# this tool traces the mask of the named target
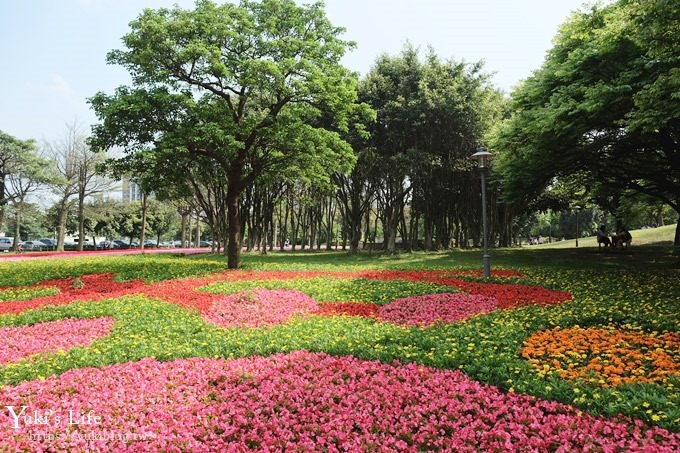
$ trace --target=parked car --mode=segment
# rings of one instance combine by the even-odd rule
[[[57,241],[53,239],[49,238],[40,238],[38,240],[46,245],[46,250],[55,250],[57,245]]]
[[[25,251],[41,251],[47,249],[47,245],[44,243],[40,241],[36,240],[28,240],[30,241],[26,241],[22,242],[22,246]]]
[[[97,249],[100,250],[108,250],[116,248],[113,243],[112,241],[104,240],[105,241],[100,241],[97,245]]]
[[[150,240],[145,240],[144,243],[144,248],[156,248],[156,241]]]
[[[212,241],[202,241],[204,240],[200,241],[200,247],[211,247],[212,245]]]
[[[0,237],[0,251],[7,251],[11,249],[13,245],[13,238],[11,237]]]
[[[130,247],[130,245],[125,241],[118,239],[120,240],[115,240],[111,241],[112,244],[114,249],[129,249]]]

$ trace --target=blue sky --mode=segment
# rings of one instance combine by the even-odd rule
[[[105,64],[107,51],[121,47],[120,38],[129,30],[128,23],[146,7],[155,8],[177,4],[185,8],[193,8],[194,0],[0,0],[0,130],[21,139],[33,138],[39,141],[58,141],[64,136],[67,124],[78,123],[86,133],[96,119],[85,100],[99,91],[110,93],[118,86],[129,82],[127,74],[122,68]],[[345,57],[344,66],[365,75],[380,53],[397,54],[407,41],[423,49],[430,44],[441,58],[470,61],[484,60],[486,71],[494,74],[495,84],[506,92],[540,66],[559,27],[572,12],[582,7],[584,0],[325,0],[327,15],[334,24],[348,29],[344,37],[357,42],[357,49]]]

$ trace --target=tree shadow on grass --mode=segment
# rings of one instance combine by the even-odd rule
[[[606,270],[623,269],[649,272],[680,271],[680,248],[674,246],[669,241],[635,246],[625,249],[610,249],[591,247],[548,249],[506,248],[490,250],[491,268],[530,268],[579,269]],[[247,269],[290,270],[326,270],[345,271],[365,269],[433,269],[460,268],[481,268],[482,264],[481,250],[477,249],[456,250],[451,251],[402,253],[396,255],[362,252],[352,255],[345,251],[301,251],[271,252],[266,255],[255,252],[242,254],[242,268]],[[187,257],[194,260],[224,260],[226,268],[226,258],[220,255],[209,254]]]

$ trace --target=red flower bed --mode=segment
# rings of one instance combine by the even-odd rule
[[[491,282],[487,283],[466,281],[458,278],[452,278],[456,275],[481,275],[481,271],[461,271],[457,272],[441,271],[379,271],[363,273],[364,278],[395,280],[421,281],[458,288],[468,293],[493,297],[497,299],[499,308],[513,308],[532,304],[545,305],[561,303],[571,299],[571,294],[563,291],[550,290],[539,286],[535,286],[511,283],[497,283]],[[494,271],[494,275],[520,277],[521,273],[511,270]]]
[[[563,291],[550,290],[539,286],[534,286],[518,284],[488,283],[471,282],[460,280],[450,280],[448,284],[456,287],[471,294],[483,295],[496,298],[498,302],[498,306],[503,309],[519,307],[527,305],[545,305],[558,304],[571,299],[571,294]]]
[[[224,295],[212,294],[199,291],[196,289],[219,280],[223,280],[223,273],[218,275],[199,279],[195,278],[191,278],[172,280],[160,282],[149,286],[144,290],[144,294],[150,297],[159,299],[189,309],[194,309],[201,313],[205,313],[209,311],[214,302]]]
[[[146,286],[142,280],[135,280],[124,282],[113,281],[111,273],[105,274],[95,274],[78,277],[43,281],[39,286],[57,287],[61,293],[55,295],[39,297],[29,300],[0,302],[0,314],[17,313],[49,305],[66,305],[78,300],[91,301],[119,297],[123,295],[139,292]]]

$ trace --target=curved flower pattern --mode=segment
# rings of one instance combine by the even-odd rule
[[[498,304],[494,298],[485,296],[448,293],[442,293],[396,299],[392,302],[380,308],[377,314],[379,318],[399,324],[417,326],[428,326],[438,322],[448,323],[463,320],[476,314],[487,313],[497,308]]]
[[[94,301],[106,298],[112,298],[141,291],[146,285],[140,280],[135,280],[124,282],[114,281],[111,274],[93,274],[77,277],[43,281],[38,287],[54,287],[58,288],[58,294],[36,297],[29,300],[17,300],[0,303],[0,314],[17,313],[45,306],[66,305],[78,300],[85,301]]]
[[[479,282],[469,281],[460,279],[461,276],[482,276],[478,271],[440,271],[389,271],[365,272],[361,275],[368,278],[394,280],[399,279],[434,283],[440,285],[458,288],[470,294],[482,295],[495,298],[498,303],[498,308],[506,309],[536,304],[541,305],[559,304],[573,298],[569,292],[551,290],[538,286],[511,283]],[[510,270],[498,270],[493,272],[495,277],[522,277],[521,273]]]
[[[295,315],[302,315],[318,311],[318,306],[315,300],[302,292],[289,290],[273,290],[257,289],[252,291],[245,291],[224,297],[215,302],[211,308],[204,316],[207,321],[222,327],[256,327],[284,323]]]
[[[620,330],[612,325],[604,328],[583,328],[579,327],[561,328],[536,332],[525,341],[521,354],[542,374],[553,371],[566,379],[578,379],[606,387],[610,387],[630,383],[666,383],[670,375],[680,375],[680,334],[672,332],[646,334],[642,331]]]
[[[0,337],[4,341],[0,350],[0,364],[4,364],[18,360],[37,353],[51,353],[61,351],[66,351],[77,346],[88,346],[97,338],[108,336],[114,324],[114,319],[110,317],[102,317],[91,319],[68,319],[57,321],[45,322],[29,326],[13,327],[6,327],[0,328]]]
[[[461,372],[428,368],[412,364],[384,363],[304,352],[290,354],[232,360],[198,358],[164,363],[151,359],[105,367],[73,370],[44,381],[32,381],[0,389],[0,400],[17,413],[26,405],[25,413],[42,417],[43,424],[27,424],[25,418],[16,419],[7,407],[0,411],[0,450],[111,451],[243,451],[369,451],[528,451],[637,450],[668,452],[680,449],[680,436],[659,428],[646,428],[641,422],[623,423],[581,414],[567,405],[503,392],[470,380]]]

